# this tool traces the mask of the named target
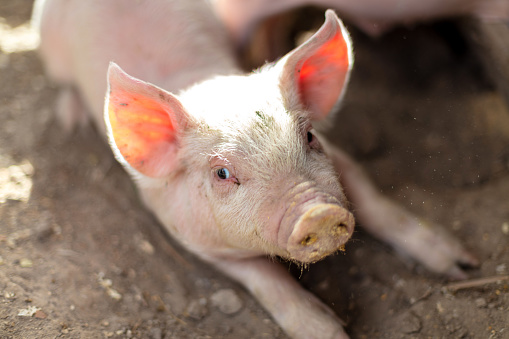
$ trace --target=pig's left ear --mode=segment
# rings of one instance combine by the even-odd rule
[[[108,71],[108,91],[106,99],[104,117],[111,146],[118,160],[123,164],[127,163],[138,172],[149,177],[163,177],[175,170],[178,165],[178,138],[181,133],[191,122],[188,114],[175,96],[153,85],[130,76],[114,63],[110,63]]]
[[[325,119],[334,106],[341,99],[346,87],[353,62],[353,56],[350,39],[347,31],[333,10],[327,10],[325,23],[314,35],[303,44],[289,53],[276,64],[276,69],[280,70],[280,85],[283,95],[288,101],[289,108],[303,108],[310,112],[312,121]]]

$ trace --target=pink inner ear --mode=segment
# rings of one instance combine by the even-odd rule
[[[302,102],[311,112],[314,120],[320,120],[325,118],[340,97],[345,83],[349,67],[349,55],[348,46],[339,29],[334,36],[323,44],[308,58],[304,62],[298,72],[298,84]]]
[[[177,150],[176,141],[176,132],[167,110],[171,108],[166,102],[160,102],[142,93],[131,91],[112,85],[109,98],[108,113],[114,139],[117,147],[124,158],[133,168],[150,177],[159,177],[169,174],[174,167]],[[164,104],[168,105],[165,109]]]

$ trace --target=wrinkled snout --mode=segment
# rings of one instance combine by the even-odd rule
[[[287,249],[291,259],[306,263],[317,261],[341,249],[352,235],[355,223],[353,215],[346,209],[337,204],[322,203],[310,207],[296,222],[287,242]]]

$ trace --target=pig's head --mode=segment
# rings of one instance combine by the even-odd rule
[[[345,29],[332,11],[327,11],[325,24],[312,38],[277,62],[247,76],[222,76],[198,84],[176,96],[143,81],[130,77],[114,64],[109,67],[109,89],[105,112],[105,118],[111,144],[117,158],[135,178],[147,204],[174,235],[193,249],[221,255],[250,255],[266,253],[305,263],[316,261],[340,249],[353,233],[354,221],[352,214],[346,209],[346,201],[336,174],[312,128],[312,122],[324,120],[343,94],[352,62],[350,43]]]

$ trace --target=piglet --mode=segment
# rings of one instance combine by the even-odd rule
[[[413,23],[425,20],[464,15],[471,15],[484,20],[509,20],[509,0],[413,0],[281,0],[210,0],[218,15],[228,28],[229,32],[239,45],[245,44],[250,34],[257,25],[267,17],[300,7],[310,5],[336,9],[342,15],[370,35],[379,35],[396,25]]]
[[[326,119],[343,95],[353,61],[351,44],[346,30],[333,11],[328,10],[322,28],[305,43],[279,60],[248,75],[242,75],[235,63],[230,40],[205,0],[160,1],[90,0],[38,0],[34,10],[34,23],[40,30],[41,41],[40,52],[49,76],[62,85],[58,108],[60,118],[66,127],[85,122],[91,115],[98,129],[104,132],[117,159],[131,175],[147,207],[156,215],[167,231],[187,249],[245,286],[292,338],[347,338],[340,321],[329,308],[298,284],[283,267],[265,257],[278,256],[297,263],[312,263],[343,249],[353,232],[355,222],[339,180],[338,172],[368,228],[435,271],[458,277],[464,277],[456,262],[475,263],[475,259],[450,237],[442,237],[430,227],[423,227],[417,218],[378,194],[360,169],[343,153],[325,142],[313,129],[313,123]],[[111,60],[121,65],[131,76]]]

